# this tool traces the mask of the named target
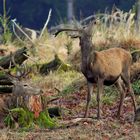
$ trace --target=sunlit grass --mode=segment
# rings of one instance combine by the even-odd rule
[[[55,93],[59,91],[61,92],[62,90],[70,85],[75,81],[77,80],[77,81],[83,78],[82,74],[75,71],[66,71],[68,72],[61,71],[57,71],[53,73],[51,71],[50,74],[46,76],[35,76],[32,80],[33,82],[38,84],[38,86],[39,84],[41,88],[44,89],[50,90],[55,92]]]

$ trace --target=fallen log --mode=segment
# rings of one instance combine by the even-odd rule
[[[0,95],[3,94],[7,94],[12,93],[12,91],[13,87],[9,87],[11,86],[7,87],[0,87]]]
[[[69,120],[63,121],[65,120],[61,121],[60,122],[60,128],[64,128],[62,129],[66,128],[69,128],[75,126],[77,126],[81,123],[85,123],[86,124],[96,122],[94,121],[97,121],[92,118],[74,118],[76,119]]]
[[[20,65],[28,58],[23,54],[27,54],[27,49],[28,48],[24,47],[20,49],[19,49],[13,53],[3,57],[0,59],[0,66],[5,69],[9,68],[10,64],[12,69],[14,66],[15,66],[12,60],[12,56],[14,59],[15,63]]]
[[[5,86],[3,85],[8,85],[9,86],[14,84],[10,81],[8,80],[0,80],[0,85]]]
[[[7,86],[12,85],[13,85],[13,84],[8,77],[4,74],[0,74],[0,85],[9,85]]]

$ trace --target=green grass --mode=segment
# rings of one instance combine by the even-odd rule
[[[118,96],[118,92],[116,88],[113,87],[115,86],[105,86],[104,89],[104,91],[101,97],[101,100],[102,104],[107,105],[113,105],[114,103],[114,101],[115,103]],[[90,104],[94,107],[97,106],[97,102],[96,97],[97,92],[96,90],[94,94],[93,92],[92,103]]]
[[[136,81],[132,84],[132,88],[133,88],[135,94],[140,95],[140,80],[137,81]]]

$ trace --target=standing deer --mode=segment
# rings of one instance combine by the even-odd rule
[[[56,36],[59,32],[66,31],[73,31],[77,32],[76,36],[79,37],[81,50],[82,60],[81,70],[85,77],[86,77],[88,88],[87,100],[86,109],[84,117],[87,117],[88,113],[89,105],[91,99],[91,95],[93,92],[93,83],[97,83],[97,102],[98,106],[97,115],[97,119],[101,119],[101,103],[100,99],[103,92],[104,85],[108,86],[114,84],[119,88],[120,92],[120,100],[119,107],[117,115],[117,117],[120,117],[124,100],[127,91],[128,92],[129,92],[133,102],[134,110],[135,112],[136,110],[136,103],[134,94],[130,81],[130,67],[132,62],[132,58],[130,53],[127,51],[121,48],[111,48],[106,50],[100,51],[96,51],[94,46],[92,42],[92,28],[94,23],[92,22],[89,26],[84,29],[83,28],[77,29],[58,29],[58,30],[55,34]]]

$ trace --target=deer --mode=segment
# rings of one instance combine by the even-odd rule
[[[24,64],[22,69],[21,66],[17,68],[17,74],[15,75],[11,74],[10,69],[6,70],[4,68],[0,67],[0,71],[1,69],[5,74],[6,78],[13,84],[12,93],[14,96],[15,98],[16,96],[16,107],[20,106],[18,105],[21,104],[19,101],[23,102],[22,101],[22,99],[28,97],[32,95],[39,95],[43,94],[43,90],[41,90],[41,89],[31,85],[32,84],[28,84],[27,82],[22,81],[22,78],[25,78],[31,71],[31,69],[26,69],[25,65]]]
[[[55,37],[56,36],[61,32],[65,31],[70,32],[75,32],[76,36],[74,36],[79,38],[79,44],[81,52],[81,71],[85,77],[87,82],[88,91],[87,96],[87,100],[85,112],[84,116],[85,118],[88,116],[88,112],[91,99],[91,96],[93,92],[93,84],[97,84],[97,98],[96,96],[97,104],[97,119],[101,119],[101,96],[103,92],[104,86],[109,86],[115,84],[118,89],[119,89],[120,93],[120,101],[117,116],[119,119],[122,111],[122,110],[124,99],[127,92],[131,96],[132,102],[134,108],[134,112],[136,112],[136,102],[135,97],[130,81],[130,67],[132,62],[132,58],[131,53],[119,47],[110,48],[105,50],[99,51],[95,51],[95,46],[92,42],[92,33],[93,25],[96,24],[92,21],[87,27],[66,28],[62,28],[58,29],[55,33]]]

